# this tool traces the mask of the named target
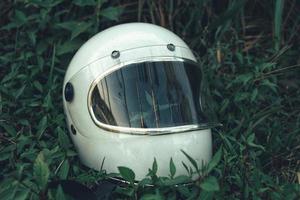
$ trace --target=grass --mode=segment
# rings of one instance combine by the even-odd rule
[[[297,175],[300,171],[300,89],[299,51],[300,5],[297,0],[225,1],[170,1],[129,1],[125,0],[97,1],[27,0],[29,1],[0,1],[1,15],[0,46],[0,82],[0,199],[68,199],[60,187],[51,188],[50,183],[56,180],[75,180],[93,189],[109,175],[86,168],[80,163],[73,145],[68,136],[63,112],[61,92],[64,73],[75,51],[89,38],[96,33],[115,24],[136,21],[155,23],[167,27],[183,38],[197,54],[207,76],[214,99],[214,108],[224,126],[213,131],[215,157],[203,172],[203,177],[193,184],[176,187],[173,185],[187,181],[190,177],[156,177],[157,162],[150,166],[149,176],[137,185],[131,184],[111,190],[111,198],[117,199],[300,199],[300,190]],[[120,176],[132,182],[133,172],[125,166],[120,167]],[[170,175],[177,168],[170,162]],[[143,187],[149,183],[155,187]],[[191,161],[190,166],[194,169]]]

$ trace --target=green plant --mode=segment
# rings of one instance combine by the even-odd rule
[[[300,3],[296,0],[252,1],[248,0],[214,1],[203,0],[177,1],[172,0],[160,1],[140,0],[136,1],[122,0],[76,0],[72,1],[54,0],[38,0],[10,1],[0,1],[1,15],[0,42],[1,46],[0,67],[0,199],[68,199],[60,186],[54,189],[48,187],[53,180],[76,180],[91,188],[99,181],[115,175],[88,169],[80,163],[75,150],[68,136],[62,106],[61,96],[63,77],[69,62],[75,52],[88,38],[107,27],[120,23],[135,21],[151,22],[167,27],[185,39],[195,52],[206,74],[215,103],[214,108],[224,127],[213,130],[215,155],[211,163],[201,169],[185,151],[190,163],[183,163],[190,174],[197,172],[203,177],[192,184],[182,184],[191,180],[188,176],[175,177],[176,167],[170,159],[170,177],[158,177],[156,172],[159,165],[154,161],[147,177],[136,185],[134,181],[134,172],[124,166],[119,168],[121,177],[131,183],[115,190],[112,195],[115,199],[282,199],[300,199],[300,190],[296,175],[300,170],[299,155],[300,129],[300,86],[299,53]]]

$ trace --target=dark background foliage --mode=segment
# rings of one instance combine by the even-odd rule
[[[172,30],[184,39],[198,56],[201,63],[206,72],[212,95],[215,100],[214,108],[223,127],[213,130],[215,158],[204,171],[201,179],[190,185],[173,186],[184,181],[186,177],[172,177],[176,167],[170,162],[170,178],[156,177],[157,162],[150,166],[149,177],[137,185],[132,184],[114,189],[110,198],[129,199],[292,199],[300,199],[300,191],[297,174],[300,178],[300,86],[300,36],[300,2],[296,0],[175,0],[72,0],[2,0],[0,4],[0,51],[0,178],[0,199],[68,199],[61,186],[50,188],[50,182],[57,180],[75,180],[93,189],[109,175],[88,169],[80,163],[67,132],[62,106],[62,84],[65,71],[72,57],[78,48],[93,35],[104,29],[116,24],[139,21],[158,24]],[[125,179],[132,180],[134,172],[127,168],[120,168],[120,174]],[[147,182],[153,183],[155,187],[142,187]]]

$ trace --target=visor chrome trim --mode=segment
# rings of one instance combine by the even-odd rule
[[[141,128],[125,127],[110,125],[100,122],[96,117],[93,110],[92,105],[92,92],[97,85],[99,81],[108,75],[121,68],[128,65],[142,63],[148,61],[154,62],[165,61],[173,61],[186,62],[194,64],[198,66],[197,62],[191,60],[178,57],[147,57],[136,60],[133,60],[129,62],[123,62],[114,66],[96,78],[92,83],[89,89],[87,102],[88,110],[90,114],[92,119],[97,126],[105,130],[112,132],[118,133],[122,133],[136,135],[149,135],[153,136],[158,135],[178,133],[199,130],[208,129],[223,125],[219,123],[211,123],[195,124],[179,126],[172,127],[156,128]]]

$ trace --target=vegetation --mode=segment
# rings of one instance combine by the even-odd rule
[[[198,55],[207,76],[215,102],[214,107],[223,127],[213,130],[215,156],[207,168],[202,170],[203,177],[192,184],[175,186],[186,181],[189,177],[173,177],[176,167],[170,160],[170,178],[156,177],[156,171],[159,166],[155,161],[150,168],[148,178],[137,185],[133,184],[134,172],[124,166],[119,168],[121,176],[132,184],[117,187],[112,193],[112,198],[127,199],[293,199],[300,199],[300,187],[297,177],[300,171],[300,67],[300,14],[300,2],[296,0],[228,0],[220,1],[198,0],[152,0],[75,0],[71,1],[55,0],[2,0],[0,4],[1,11],[0,48],[0,83],[0,199],[68,199],[61,186],[50,188],[50,183],[55,180],[75,180],[91,188],[109,175],[86,168],[80,163],[75,150],[68,136],[62,106],[62,85],[64,74],[69,62],[77,49],[90,37],[100,31],[115,24],[137,21],[150,22],[166,27],[181,36]],[[194,171],[196,169],[192,157],[190,165]],[[143,187],[147,183],[153,183],[154,187]]]

